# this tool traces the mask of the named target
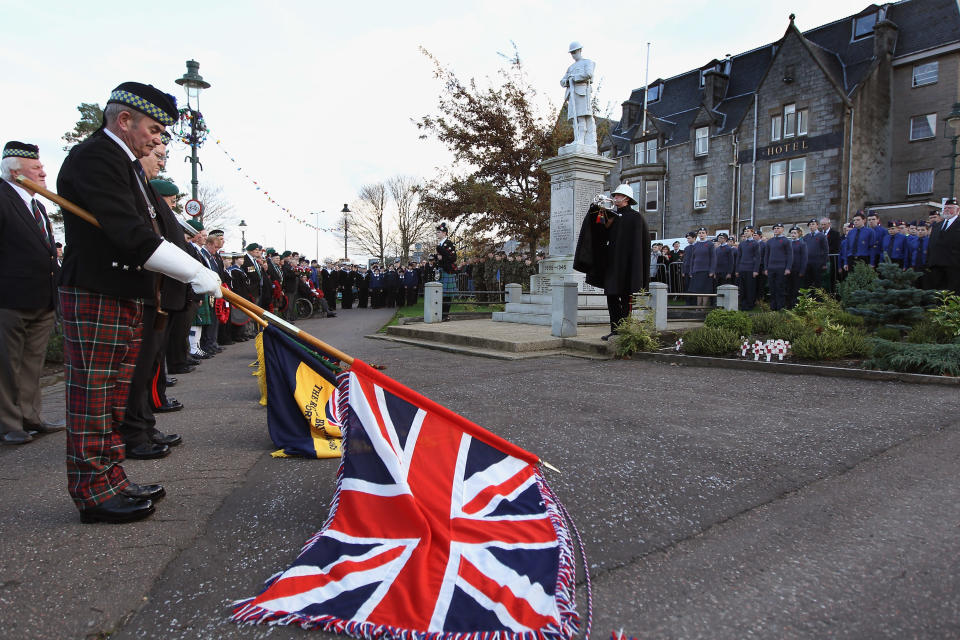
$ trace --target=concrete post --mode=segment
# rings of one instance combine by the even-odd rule
[[[651,282],[649,286],[650,294],[650,305],[653,311],[655,328],[659,331],[665,331],[667,328],[667,311],[668,301],[667,299],[668,287],[665,283],[657,282]]]
[[[555,337],[573,337],[577,335],[578,285],[576,281],[565,281],[554,284],[552,291],[552,304],[551,335]]]
[[[424,285],[424,323],[438,323],[442,321],[442,309],[443,285],[439,282],[429,282]]]
[[[738,298],[739,296],[739,290],[737,286],[733,285],[720,285],[717,289],[718,298],[717,299],[717,307],[727,310],[738,310],[739,306]]]
[[[505,286],[506,293],[505,300],[506,303],[514,303],[518,304],[522,302],[522,285],[515,283],[510,283]]]

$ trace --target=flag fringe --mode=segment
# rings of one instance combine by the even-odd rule
[[[362,640],[569,640],[579,631],[580,621],[575,602],[576,562],[573,540],[565,519],[566,510],[547,483],[540,469],[534,465],[534,475],[541,492],[549,519],[557,535],[559,551],[559,565],[555,590],[560,623],[547,625],[537,630],[514,632],[504,630],[468,632],[438,632],[414,630],[367,622],[352,621],[327,615],[316,616],[272,610],[251,604],[255,597],[235,601],[231,621],[241,624],[297,625],[306,630],[319,630],[341,634]],[[303,545],[298,558],[316,544],[332,523],[339,506],[344,469],[344,461],[347,457],[349,442],[347,420],[342,421],[343,439],[341,462],[337,471],[337,481],[328,516],[320,529]],[[349,371],[337,376],[338,404],[341,411],[352,412],[349,403]],[[281,571],[266,581],[264,590],[268,588],[281,576]],[[583,555],[584,571],[588,570],[586,559]]]

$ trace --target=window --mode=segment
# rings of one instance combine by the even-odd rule
[[[635,144],[634,151],[634,164],[637,165],[643,164],[645,160],[645,144],[642,142]]]
[[[649,87],[647,91],[647,102],[652,103],[656,102],[660,99],[662,91],[662,84],[656,84]]]
[[[698,156],[706,155],[708,152],[709,142],[709,127],[700,127],[695,130],[695,155]]]
[[[646,163],[657,163],[657,141],[655,138],[646,141],[645,145],[646,149]]]
[[[699,85],[702,89],[705,85],[705,76],[706,70],[702,70],[700,71],[699,80]]]
[[[658,210],[659,186],[658,181],[647,181],[645,184],[645,197],[644,201],[645,203],[644,210],[648,212],[654,212]]]
[[[805,183],[805,158],[797,158],[789,160],[789,197],[799,197],[804,195]]]
[[[782,115],[776,115],[771,118],[771,141],[780,141],[782,134]]]
[[[854,19],[852,40],[858,40],[872,36],[874,27],[877,21],[877,13],[875,12],[870,14],[861,16]]]
[[[908,173],[907,195],[914,195],[932,193],[934,184],[934,169],[916,171]]]
[[[913,66],[912,87],[917,87],[936,83],[938,80],[938,60],[931,62]]]
[[[694,176],[694,209],[704,209],[707,205],[707,196],[708,176],[704,174]]]
[[[796,133],[796,108],[795,104],[789,104],[784,107],[783,116],[783,128],[784,130],[783,134],[784,138],[793,137]]]
[[[635,182],[630,184],[631,189],[633,193],[633,197],[636,202],[641,202],[641,196],[640,191],[642,186],[640,182]]]
[[[796,158],[788,161],[787,160],[770,163],[770,179],[769,196],[771,200],[783,199],[787,197],[799,197],[804,195],[805,187],[805,158]]]
[[[800,136],[806,135],[808,131],[808,110],[803,109],[798,111],[797,112],[797,135]]]
[[[910,126],[910,141],[931,138],[935,137],[936,133],[936,113],[911,117]]]
[[[785,198],[786,194],[786,161],[779,161],[770,164],[770,187],[769,198],[772,200]]]

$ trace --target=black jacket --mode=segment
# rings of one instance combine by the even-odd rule
[[[933,227],[930,237],[927,255],[927,266],[937,266],[960,269],[960,216],[956,216],[946,233],[942,230],[946,220]]]
[[[603,288],[608,295],[627,295],[649,287],[650,275],[650,244],[648,227],[642,214],[628,207],[618,209],[620,215],[615,217],[613,225],[608,229],[597,219],[598,209],[592,205],[582,223],[574,258],[573,268],[586,274],[586,282],[593,286]]]
[[[119,298],[145,298],[154,296],[152,273],[143,270],[143,264],[159,246],[161,238],[154,230],[134,166],[125,151],[101,129],[72,149],[60,168],[57,181],[58,194],[91,213],[102,226],[97,228],[74,215],[65,212],[65,249],[59,284],[77,287]]]
[[[0,272],[3,276],[0,280],[0,308],[17,309],[41,309],[52,310],[56,304],[56,283],[59,270],[52,231],[48,220],[46,234],[38,225],[34,216],[16,190],[5,181],[0,180]],[[38,202],[42,211],[46,213],[43,205]]]

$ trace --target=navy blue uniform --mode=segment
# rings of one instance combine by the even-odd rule
[[[787,291],[786,307],[790,309],[796,306],[801,282],[805,275],[808,264],[807,245],[802,239],[797,239],[790,242],[793,252],[792,261],[793,267],[790,271],[790,275],[786,275]]]
[[[822,278],[826,269],[829,251],[827,237],[821,232],[809,233],[802,238],[806,246],[807,260],[804,276],[804,286],[808,288],[818,287],[822,286]]]
[[[793,264],[793,250],[790,241],[783,236],[775,236],[766,241],[764,256],[766,274],[768,278],[770,293],[770,305],[772,310],[779,310],[784,308],[786,300],[786,272],[790,270]]]
[[[735,271],[739,274],[740,282],[740,309],[745,310],[750,310],[754,308],[756,301],[756,278],[754,274],[760,271],[760,255],[762,244],[753,238],[741,241],[738,249],[736,266]]]

